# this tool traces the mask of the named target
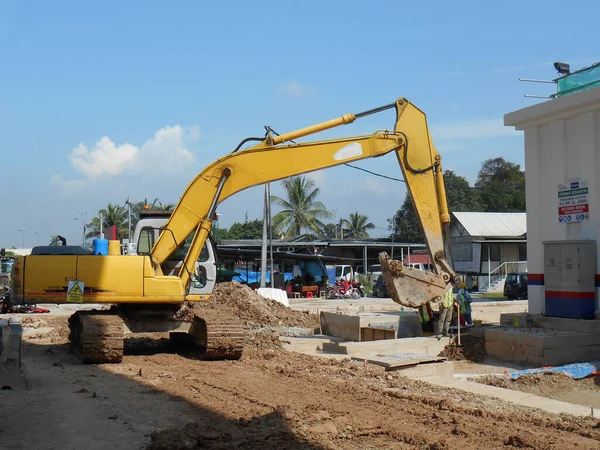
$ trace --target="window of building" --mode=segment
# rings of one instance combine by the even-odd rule
[[[527,261],[527,247],[526,243],[521,243],[523,244],[519,244],[519,261]]]
[[[473,247],[472,243],[468,242],[463,243],[459,242],[452,244],[452,257],[454,261],[473,261]]]
[[[497,243],[490,244],[486,244],[482,246],[482,254],[481,256],[483,260],[500,261],[501,249],[501,244]]]

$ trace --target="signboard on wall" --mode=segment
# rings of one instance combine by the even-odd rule
[[[589,219],[589,203],[588,198],[589,190],[587,181],[574,181],[563,184],[559,184],[558,189],[558,218],[560,223],[575,223],[584,221]]]

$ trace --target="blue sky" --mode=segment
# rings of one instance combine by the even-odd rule
[[[107,203],[123,204],[128,199],[158,198],[164,202],[176,202],[188,183],[209,163],[231,151],[244,137],[264,134],[264,124],[282,133],[351,112],[359,112],[405,96],[427,113],[431,131],[445,166],[474,182],[483,160],[499,156],[523,166],[523,135],[503,126],[503,114],[540,101],[524,98],[524,94],[551,94],[554,86],[519,83],[518,77],[554,79],[553,61],[566,61],[576,70],[600,60],[595,18],[600,10],[598,2],[578,2],[576,10],[569,10],[564,2],[540,1],[481,2],[323,1],[284,2],[114,1],[0,1],[0,95],[4,221],[0,221],[0,246],[45,245],[52,234],[62,234],[74,243],[81,241],[81,219],[88,221]],[[379,228],[374,235],[384,235],[387,221],[404,201],[405,186],[342,166],[312,175],[322,191],[321,201],[340,218],[360,210]],[[220,205],[221,226],[228,227],[235,221],[262,217],[262,187],[242,192]],[[381,114],[329,133],[328,137],[369,133],[393,126],[393,115]],[[395,177],[401,175],[394,156],[359,162],[361,167]],[[279,184],[272,185],[272,192],[279,195]]]

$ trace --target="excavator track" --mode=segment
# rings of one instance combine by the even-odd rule
[[[69,325],[70,331],[69,338],[74,354],[84,363],[91,364],[114,363],[119,363],[123,360],[124,344],[124,324],[122,319],[118,315],[97,311],[80,311],[73,314],[69,319]]]
[[[237,323],[221,321],[207,323],[205,318],[196,316],[193,319],[189,334],[200,351],[199,357],[203,360],[239,360],[243,353],[244,344],[246,339],[246,331],[244,325]]]

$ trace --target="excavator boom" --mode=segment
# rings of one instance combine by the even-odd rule
[[[455,276],[450,263],[444,229],[450,221],[442,178],[441,159],[431,140],[425,114],[406,99],[400,98],[391,104],[357,114],[347,114],[336,119],[277,136],[267,135],[261,142],[247,149],[233,152],[209,165],[189,184],[151,252],[152,260],[156,270],[193,231],[194,237],[179,274],[184,286],[189,285],[194,265],[209,234],[218,204],[234,194],[247,188],[330,167],[383,155],[395,151],[436,269],[427,279],[411,275],[411,271],[394,269],[387,262],[383,263],[385,276],[395,301],[406,304],[407,298],[420,303],[440,297],[448,284]],[[365,116],[392,108],[396,109],[396,122],[393,130],[380,131],[371,135],[329,140],[296,143],[291,141],[328,129],[350,123]]]

